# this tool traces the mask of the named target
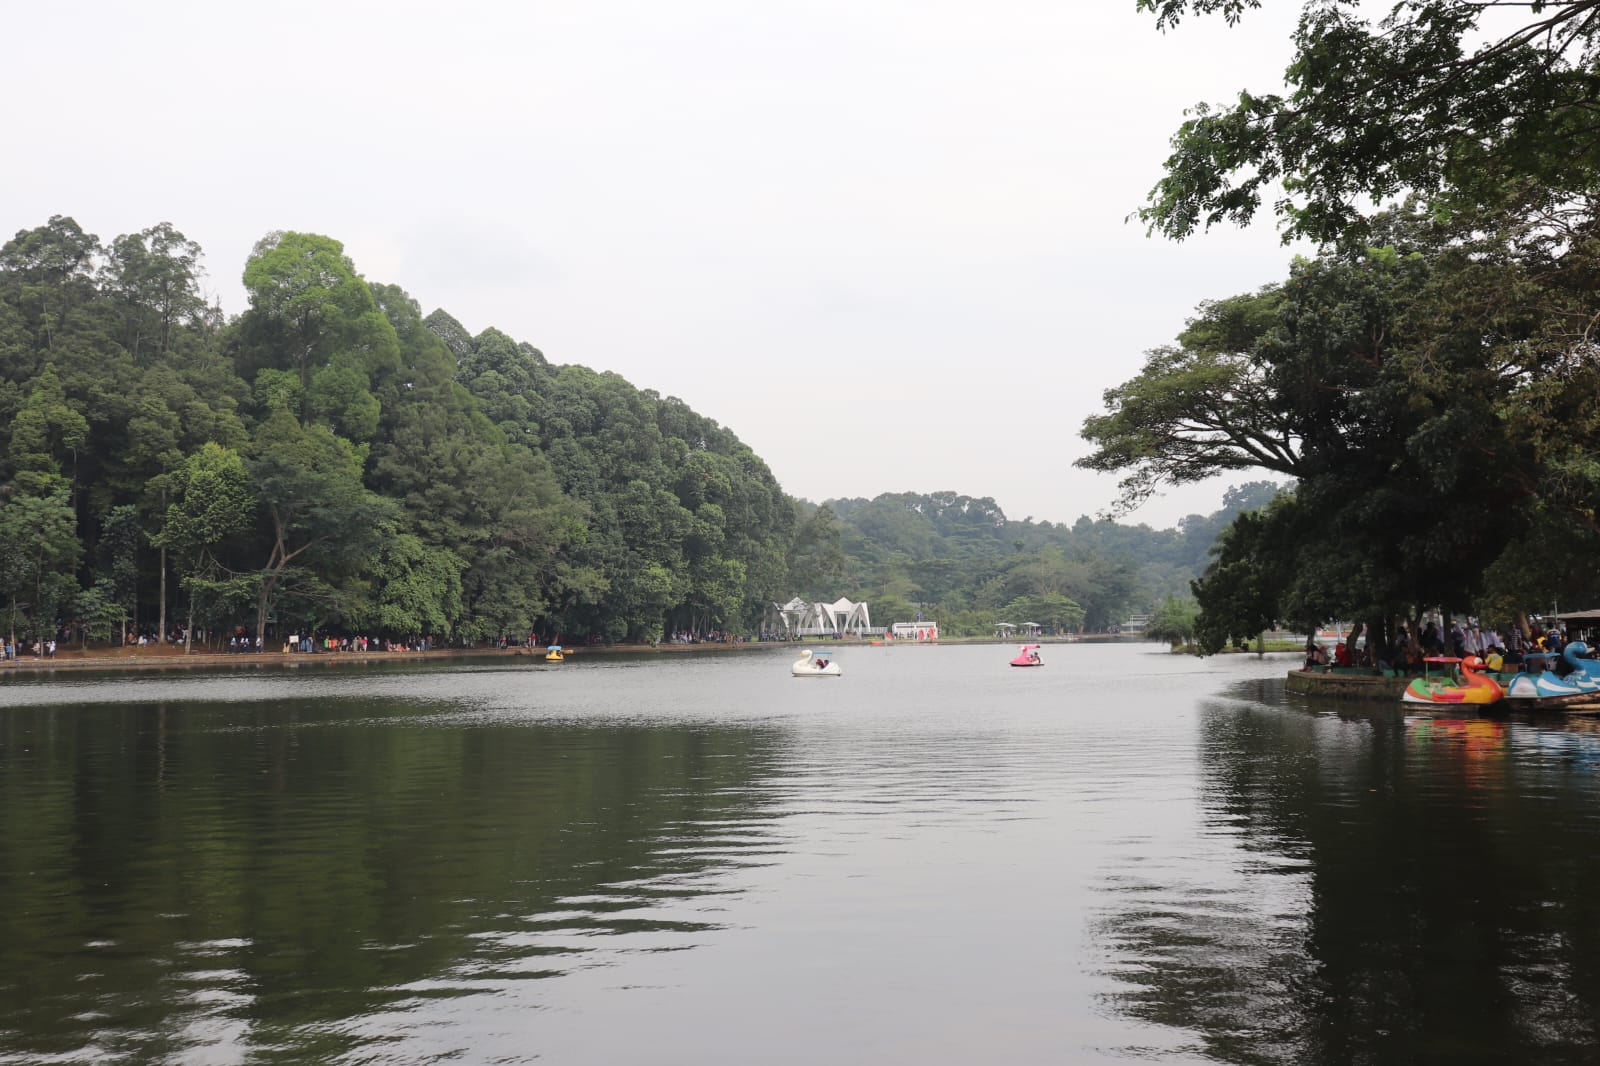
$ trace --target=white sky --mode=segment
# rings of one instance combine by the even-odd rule
[[[240,276],[251,245],[270,229],[297,229],[337,237],[366,278],[402,285],[428,311],[442,306],[474,333],[492,324],[561,363],[581,363],[676,397],[730,428],[767,461],[787,491],[810,499],[945,490],[995,498],[1010,517],[1070,522],[1111,502],[1116,478],[1074,469],[1083,417],[1101,410],[1101,392],[1138,372],[1144,350],[1170,341],[1199,303],[1282,279],[1290,256],[1266,220],[1246,232],[1226,228],[1173,245],[1124,220],[1154,183],[1185,107],[1279,86],[1298,4],[1274,3],[1231,30],[1218,18],[1194,19],[1163,36],[1130,0],[572,0],[238,4],[150,0],[13,5],[5,21],[13,45],[0,69],[10,164],[0,169],[0,239],[64,213],[104,240],[167,220],[206,249],[209,287],[231,314],[245,306]],[[1149,503],[1131,519],[1161,526],[1217,507],[1227,482],[1213,481]]]

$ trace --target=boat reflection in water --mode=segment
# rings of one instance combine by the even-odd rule
[[[1600,1012],[1600,923],[1594,920],[1600,865],[1595,826],[1600,823],[1600,738],[1592,723],[1462,717],[1405,717],[1362,701],[1289,708],[1244,701],[1212,704],[1202,720],[1203,828],[1192,848],[1217,860],[1210,877],[1168,878],[1165,870],[1126,870],[1105,878],[1106,903],[1098,931],[1113,960],[1106,972],[1125,986],[1107,1000],[1134,1017],[1196,1034],[1192,1053],[1225,1062],[1364,1063],[1597,1061]]]

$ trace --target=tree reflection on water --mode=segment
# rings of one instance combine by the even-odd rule
[[[619,952],[682,949],[716,926],[714,897],[734,891],[729,872],[766,860],[774,846],[766,797],[751,785],[774,756],[775,736],[757,727],[648,729],[622,724],[463,725],[361,699],[238,707],[218,704],[22,708],[0,715],[0,1038],[0,1062],[184,1059],[211,1044],[264,1061],[326,1061],[382,1038],[350,1023],[434,998],[497,994],[510,985],[604,963]]]
[[[1201,716],[1203,830],[1193,847],[1214,850],[1215,883],[1108,875],[1102,887],[1109,898],[1096,931],[1109,956],[1103,971],[1120,985],[1107,999],[1121,1013],[1195,1034],[1197,1054],[1240,1063],[1591,1062],[1600,1051],[1595,1022],[1600,1016],[1600,842],[1600,733],[1588,722],[1420,717],[1382,706],[1274,706],[1249,699],[1208,703]]]

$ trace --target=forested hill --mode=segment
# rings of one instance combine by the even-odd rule
[[[364,280],[335,239],[285,231],[260,240],[243,269],[249,309],[230,319],[200,297],[200,248],[167,223],[105,243],[60,215],[0,247],[0,618],[8,634],[119,639],[124,631],[247,630],[272,639],[305,631],[472,641],[533,633],[566,640],[650,640],[673,630],[755,632],[771,602],[795,595],[867,598],[883,622],[924,605],[959,625],[984,626],[1020,596],[1050,596],[1037,620],[1109,620],[1194,576],[1217,530],[1215,515],[1167,532],[1081,520],[1075,527],[1010,522],[989,499],[892,496],[819,507],[786,496],[764,463],[731,433],[674,398],[635,388],[618,375],[551,363],[537,349],[490,328],[474,336],[442,310],[428,315],[400,288]]]
[[[1073,525],[1008,519],[994,500],[944,492],[924,495],[905,493],[829,501],[804,519],[796,542],[820,560],[807,571],[821,581],[807,590],[819,596],[838,583],[876,591],[871,606],[875,619],[910,619],[918,609],[954,632],[989,632],[995,619],[1036,621],[1047,627],[1101,631],[1172,596],[1188,597],[1190,580],[1202,573],[1217,535],[1239,514],[1266,505],[1279,490],[1273,483],[1260,481],[1229,488],[1217,513],[1187,516],[1176,528],[1164,530],[1081,517]],[[832,525],[838,530],[829,552],[818,552],[807,533]]]

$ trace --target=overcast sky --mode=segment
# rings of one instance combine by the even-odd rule
[[[492,325],[541,348],[551,361],[614,371],[725,424],[767,461],[786,490],[809,499],[945,490],[995,498],[1010,517],[1071,522],[1112,502],[1116,478],[1074,469],[1083,417],[1101,410],[1101,392],[1138,372],[1144,350],[1171,341],[1198,303],[1282,280],[1290,257],[1267,220],[1248,231],[1222,229],[1173,245],[1124,220],[1155,182],[1185,107],[1279,86],[1298,4],[1274,3],[1230,30],[1219,18],[1193,19],[1163,36],[1130,0],[566,0],[255,4],[149,1],[12,5],[5,20],[12,46],[1,69],[8,165],[0,169],[0,239],[64,213],[104,240],[168,220],[206,250],[207,287],[231,314],[245,307],[240,276],[251,245],[271,229],[295,229],[337,237],[367,279],[402,285],[428,311],[442,306],[474,333]],[[1217,507],[1228,482],[1215,481],[1149,503],[1130,519],[1160,526]]]

